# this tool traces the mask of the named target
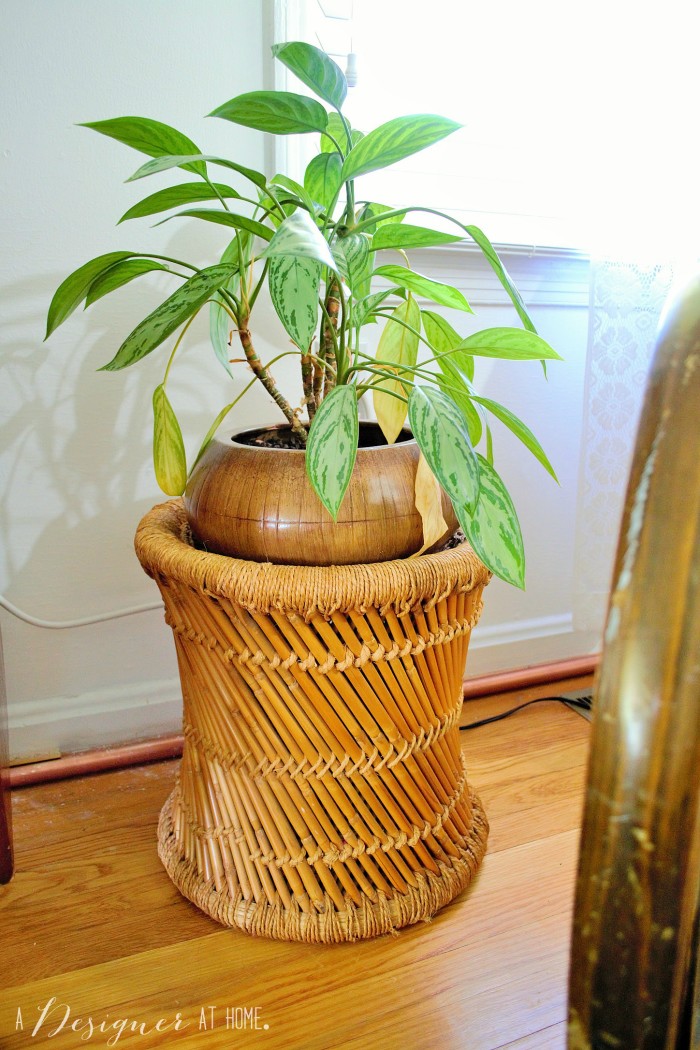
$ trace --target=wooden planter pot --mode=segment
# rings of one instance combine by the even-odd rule
[[[288,940],[334,942],[378,935],[431,916],[468,885],[483,856],[489,827],[480,804],[467,783],[458,730],[464,668],[471,629],[479,616],[488,573],[466,544],[437,554],[377,564],[318,567],[256,563],[194,549],[181,500],[155,507],[139,525],[135,546],[143,568],[158,582],[177,649],[184,704],[184,753],[176,787],[163,808],[159,829],[159,854],[170,876],[183,894],[220,923],[260,935]]]

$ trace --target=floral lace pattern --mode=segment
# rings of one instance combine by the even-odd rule
[[[573,608],[575,629],[602,633],[627,482],[649,365],[651,361],[659,317],[674,275],[669,265],[642,266],[613,260],[592,261],[589,332],[576,531]]]

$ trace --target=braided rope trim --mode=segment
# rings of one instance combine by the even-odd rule
[[[451,729],[459,720],[462,708],[462,698],[460,694],[457,704],[449,714],[436,720],[428,727],[421,727],[419,734],[404,742],[398,752],[389,741],[385,755],[376,746],[368,756],[363,748],[358,759],[353,763],[349,755],[345,755],[341,758],[333,754],[329,760],[318,753],[314,761],[306,757],[298,763],[291,755],[284,761],[280,756],[272,760],[264,759],[251,768],[252,752],[243,754],[225,750],[222,746],[186,720],[183,724],[183,735],[188,742],[199,750],[210,760],[214,760],[224,769],[238,771],[244,768],[252,775],[266,778],[287,775],[295,780],[307,780],[311,777],[322,778],[329,775],[336,780],[357,775],[366,776],[380,771],[385,767],[391,769],[414,754],[427,751]]]
[[[459,849],[459,856],[448,863],[438,862],[439,876],[428,872],[417,874],[418,887],[389,897],[377,891],[375,901],[362,892],[360,907],[345,897],[345,910],[339,911],[327,895],[323,901],[323,911],[303,912],[294,898],[290,910],[277,903],[255,902],[238,893],[233,898],[225,888],[218,891],[198,874],[196,866],[181,855],[175,837],[172,814],[173,794],[166,802],[161,813],[158,830],[158,854],[169,876],[181,893],[201,910],[223,926],[238,928],[249,934],[281,940],[314,943],[338,943],[379,936],[422,921],[427,921],[469,885],[478,869],[485,851],[488,834],[488,822],[479,799],[469,786],[472,811],[472,822],[468,836]]]
[[[215,597],[227,597],[252,612],[296,613],[308,620],[316,615],[329,616],[336,612],[365,611],[370,608],[393,609],[400,617],[420,605],[427,609],[451,594],[469,592],[489,582],[491,575],[467,543],[435,554],[367,565],[321,566],[300,566],[250,562],[201,551],[192,547],[182,500],[172,500],[153,508],[141,521],[135,537],[136,552],[145,571],[164,587],[175,581]]]
[[[294,857],[287,851],[280,856],[273,851],[266,853],[259,849],[247,854],[250,860],[257,860],[269,867],[273,865],[280,869],[288,866],[294,868],[305,862],[312,866],[321,863],[331,867],[335,864],[358,858],[364,854],[371,856],[379,850],[387,853],[415,846],[418,842],[438,833],[449,819],[458,803],[463,800],[469,789],[465,768],[454,791],[437,816],[433,825],[426,820],[422,826],[414,825],[410,836],[403,832],[396,836],[387,836],[383,841],[375,835],[370,843],[359,841],[355,847],[347,843],[341,850],[336,847],[325,851],[319,845],[313,853],[303,850]],[[173,805],[179,807],[192,833],[201,840],[216,839],[227,839],[247,852],[248,844],[243,832],[237,834],[232,826],[204,827],[199,823],[180,792],[176,789],[173,794]]]
[[[479,601],[472,615],[459,621],[451,620],[446,629],[440,626],[436,632],[431,632],[425,637],[418,634],[416,644],[407,638],[405,644],[400,647],[397,642],[388,650],[380,644],[373,650],[365,643],[356,657],[346,645],[343,659],[336,658],[330,651],[326,651],[324,660],[320,661],[309,652],[304,658],[292,650],[284,660],[275,653],[270,659],[260,649],[252,652],[246,647],[241,653],[232,648],[224,649],[217,639],[178,622],[166,611],[165,621],[175,634],[188,641],[193,642],[211,650],[219,649],[226,661],[249,667],[258,667],[263,664],[274,670],[278,668],[288,670],[296,664],[301,671],[314,670],[321,674],[329,674],[334,671],[343,672],[350,668],[362,669],[369,663],[376,663],[417,656],[432,647],[445,644],[470,633],[478,621],[481,614],[483,602]]]

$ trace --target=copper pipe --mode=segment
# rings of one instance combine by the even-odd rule
[[[597,669],[600,659],[598,653],[586,656],[571,658],[492,674],[468,678],[464,681],[463,690],[465,699],[525,688],[532,686],[593,674]]]
[[[182,754],[183,740],[182,735],[173,735],[139,742],[69,754],[56,759],[12,767],[8,770],[10,787],[17,788],[63,779],[178,757]]]

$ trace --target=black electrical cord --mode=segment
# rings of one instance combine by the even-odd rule
[[[536,703],[549,702],[555,701],[563,703],[568,706],[573,706],[580,707],[587,710],[591,710],[592,702],[592,697],[576,698],[571,698],[560,696],[549,696],[531,700],[497,715],[486,718],[475,722],[460,726],[460,731],[464,731],[473,729],[502,720]]]

